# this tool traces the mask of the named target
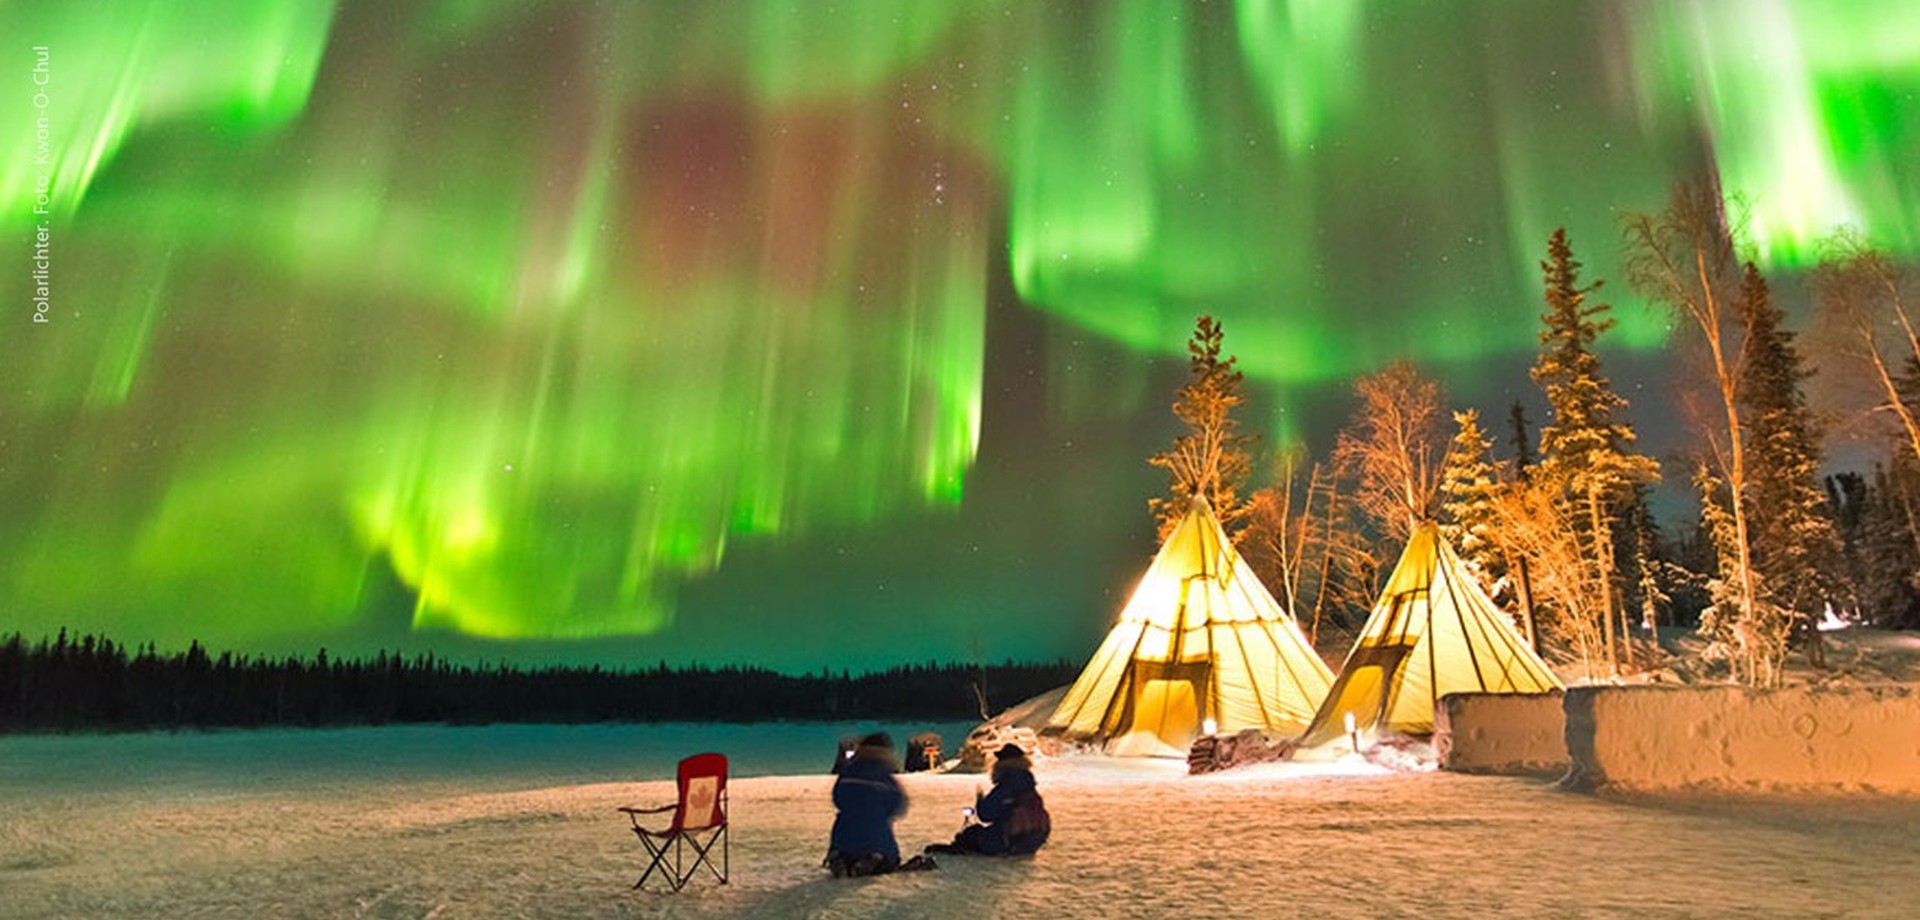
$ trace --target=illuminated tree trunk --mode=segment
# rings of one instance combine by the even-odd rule
[[[1727,485],[1730,496],[1729,508],[1734,530],[1740,591],[1741,619],[1749,623],[1756,619],[1752,561],[1746,499],[1747,486],[1744,440],[1738,406],[1735,368],[1728,357],[1720,335],[1718,301],[1709,283],[1705,251],[1695,250],[1696,273],[1704,290],[1707,309],[1700,324],[1707,339],[1725,415],[1727,430]]]
[[[1676,185],[1667,210],[1660,215],[1629,215],[1626,231],[1631,245],[1630,270],[1637,285],[1664,302],[1698,331],[1710,361],[1711,376],[1724,416],[1724,430],[1703,432],[1728,492],[1739,620],[1750,627],[1757,619],[1747,502],[1747,473],[1743,428],[1737,396],[1739,354],[1726,341],[1726,328],[1733,319],[1723,296],[1732,262],[1732,246],[1717,185]]]
[[[1605,651],[1609,674],[1617,676],[1620,672],[1620,657],[1615,626],[1615,602],[1611,574],[1611,545],[1610,530],[1602,510],[1602,498],[1598,487],[1587,492],[1587,505],[1590,543],[1588,552],[1595,569],[1594,576],[1600,595],[1599,603]]]
[[[1517,557],[1518,580],[1517,584],[1525,636],[1530,647],[1537,655],[1541,650],[1536,627],[1533,595],[1528,558],[1523,554]]]
[[[1537,655],[1542,651],[1539,639],[1529,557],[1526,552],[1514,552],[1510,567],[1518,572],[1517,588],[1522,618],[1529,646]],[[1530,468],[1534,464],[1524,407],[1520,401],[1514,400],[1510,405],[1509,419],[1513,434],[1515,454],[1514,465],[1515,482],[1519,488],[1527,488],[1530,483]]]

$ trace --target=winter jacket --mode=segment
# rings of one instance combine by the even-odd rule
[[[906,810],[906,798],[895,777],[892,761],[883,754],[870,753],[863,750],[843,765],[831,795],[838,813],[832,826],[829,845],[829,852],[852,856],[876,853],[895,861],[899,860],[899,850],[891,823]]]
[[[1036,852],[1046,841],[1050,833],[1050,821],[1031,770],[1003,761],[995,770],[995,785],[977,804],[975,814],[986,825],[970,836],[972,846],[983,855],[1026,855]]]

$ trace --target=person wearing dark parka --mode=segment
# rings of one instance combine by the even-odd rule
[[[1033,854],[1045,844],[1050,834],[1050,818],[1033,776],[1031,762],[1019,745],[1008,743],[998,750],[992,772],[993,788],[983,796],[977,796],[973,816],[980,823],[970,823],[948,844],[927,846],[928,853],[967,853],[985,855],[1022,856]]]
[[[842,764],[831,794],[837,813],[830,833],[829,850],[824,863],[835,877],[877,875],[905,868],[932,868],[931,861],[917,858],[907,866],[901,866],[898,844],[893,832],[893,822],[906,812],[907,799],[895,776],[897,769],[891,737],[883,732],[864,736],[853,750],[852,757]]]

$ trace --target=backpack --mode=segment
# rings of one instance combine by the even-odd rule
[[[1051,822],[1042,797],[1036,789],[1023,794],[1013,805],[1005,822],[1010,848],[1016,852],[1032,852],[1045,843],[1050,833]]]

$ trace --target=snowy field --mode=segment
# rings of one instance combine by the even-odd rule
[[[1172,761],[1043,758],[1036,770],[1055,819],[1054,842],[1035,859],[1010,862],[944,857],[939,872],[835,881],[816,868],[831,819],[830,776],[818,772],[850,725],[408,728],[72,737],[0,737],[0,916],[9,917],[1181,917],[1920,917],[1920,801],[1620,802],[1561,792],[1542,781],[1386,771],[1363,763],[1271,765],[1196,778]],[[672,764],[681,754],[712,748],[734,757],[732,886],[697,880],[685,893],[630,892],[642,855],[615,806],[670,801]],[[903,776],[912,806],[898,833],[909,848],[950,836],[982,776]]]

